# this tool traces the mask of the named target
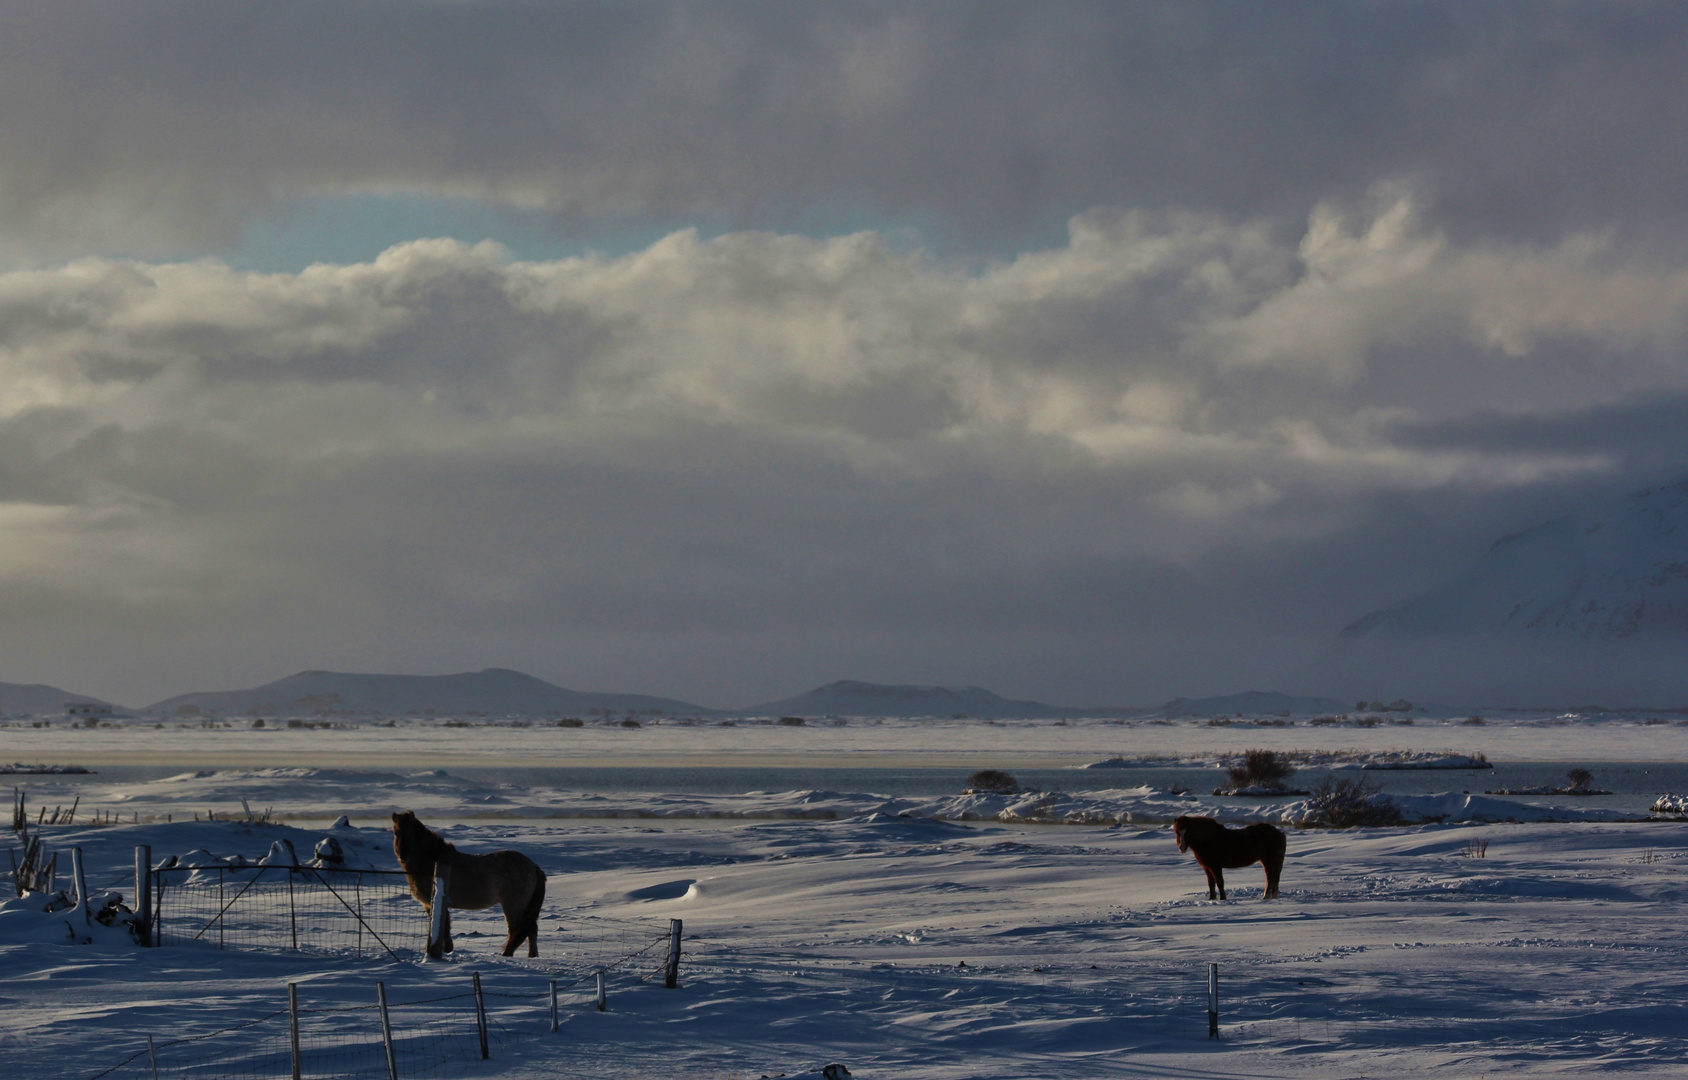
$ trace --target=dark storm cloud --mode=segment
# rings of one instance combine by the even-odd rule
[[[1591,415],[1683,392],[1678,354],[1688,335],[1688,268],[1577,236],[1545,245],[1458,241],[1420,217],[1410,192],[1387,188],[1357,218],[1318,204],[1300,238],[1211,215],[1095,211],[1072,219],[1068,243],[969,272],[865,233],[825,241],[758,231],[704,241],[688,230],[625,257],[513,263],[495,245],[416,241],[366,264],[253,275],[210,261],[158,265],[97,259],[0,275],[0,448],[5,450],[1,584],[21,662],[86,650],[178,670],[185,649],[207,670],[252,672],[262,656],[299,657],[285,666],[457,666],[505,662],[600,685],[637,684],[653,669],[678,681],[648,688],[728,702],[847,665],[884,679],[968,681],[994,671],[1024,692],[1094,701],[1285,669],[1362,611],[1456,564],[1537,502],[1619,477],[1645,439]],[[1537,424],[1601,430],[1604,438],[1480,434],[1503,404]],[[1600,361],[1569,372],[1562,352],[1578,348]],[[174,690],[154,676],[137,699]],[[1560,405],[1574,376],[1583,407]]]
[[[0,232],[14,256],[81,250],[199,249],[229,243],[252,214],[310,195],[380,192],[461,195],[547,209],[562,223],[722,216],[729,222],[782,226],[815,214],[910,216],[974,241],[1012,239],[1092,206],[1183,207],[1292,222],[1320,198],[1358,198],[1379,179],[1406,178],[1434,193],[1447,228],[1543,238],[1594,225],[1681,240],[1688,173],[1688,14],[1676,5],[1424,4],[646,4],[157,4],[56,2],[9,7],[0,49]]]
[[[0,621],[15,674],[136,701],[314,667],[425,670],[514,665],[572,683],[742,704],[838,677],[969,683],[1057,701],[1137,701],[1258,684],[1389,697],[1421,691],[1321,662],[1330,635],[1361,613],[1429,586],[1508,533],[1595,492],[1644,486],[1688,467],[1677,433],[1688,416],[1687,14],[1667,5],[52,4],[8,7],[0,49],[0,458]],[[300,199],[390,194],[536,209],[564,228],[675,227],[625,256],[514,262],[497,245],[418,240],[363,263],[252,275],[204,257]],[[190,252],[188,262],[116,256]]]

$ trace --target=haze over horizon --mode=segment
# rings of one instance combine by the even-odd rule
[[[1610,507],[1688,478],[1688,10],[1666,4],[828,4],[67,3],[14,6],[0,61],[0,676],[126,702],[263,683],[298,670],[435,673],[509,667],[560,685],[717,704],[773,699],[838,679],[961,686],[1056,704],[1149,702],[1258,688],[1346,697],[1668,704],[1688,700],[1685,625],[1651,614],[1627,637],[1457,621],[1449,599],[1499,539],[1555,520],[1628,521]],[[1598,595],[1669,612],[1688,537],[1660,529],[1618,552],[1583,530],[1529,565],[1485,577],[1562,612],[1584,567],[1668,591]],[[1397,607],[1420,636],[1353,648],[1338,632]]]

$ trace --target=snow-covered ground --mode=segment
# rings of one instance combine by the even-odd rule
[[[523,849],[551,874],[537,960],[496,956],[504,928],[496,913],[455,913],[458,951],[444,963],[417,963],[420,927],[392,959],[344,952],[221,951],[206,943],[139,950],[120,929],[77,930],[73,916],[0,902],[0,1077],[90,1077],[144,1050],[147,1033],[164,1043],[258,1020],[244,1030],[165,1048],[162,1075],[235,1075],[235,1067],[173,1074],[173,1062],[228,1060],[249,1071],[285,1064],[286,983],[299,983],[309,1047],[330,1047],[343,1075],[381,1075],[373,984],[384,982],[401,1037],[447,1047],[431,1075],[746,1078],[811,1072],[834,1060],[862,1078],[1145,1076],[1416,1076],[1435,1068],[1456,1075],[1681,1075],[1688,1066],[1688,928],[1681,919],[1688,838],[1680,821],[1465,822],[1365,830],[1291,830],[1281,900],[1262,902],[1259,868],[1228,872],[1229,903],[1208,902],[1201,873],[1160,822],[1179,812],[1283,816],[1284,804],[1130,788],[1096,792],[895,798],[848,792],[610,795],[508,787],[453,775],[447,765],[523,753],[524,739],[577,739],[605,758],[629,753],[623,740],[674,736],[659,752],[735,760],[787,738],[785,750],[873,760],[989,750],[992,762],[1161,755],[1179,760],[1264,744],[1305,751],[1438,751],[1616,761],[1653,739],[1652,760],[1688,760],[1678,725],[1607,720],[1596,730],[1541,718],[1531,724],[1370,729],[1093,725],[854,723],[841,727],[441,728],[323,731],[192,730],[54,732],[54,743],[23,744],[0,730],[0,757],[86,765],[114,747],[200,761],[242,759],[254,737],[267,740],[267,768],[196,769],[152,782],[21,776],[34,808],[72,791],[139,824],[46,826],[47,846],[83,848],[91,893],[131,892],[133,848],[261,859],[281,838],[311,853],[335,812],[352,818],[338,833],[355,854],[389,861],[388,808],[411,805],[465,850]],[[660,948],[613,972],[608,1012],[594,1010],[584,967],[653,944],[673,917],[686,924],[679,988],[648,979]],[[490,1063],[473,1059],[466,997],[470,970],[481,972],[496,1027]],[[433,740],[434,768],[367,768],[365,753],[412,759],[412,740]],[[1220,964],[1222,1039],[1206,1039],[1206,964]],[[561,1031],[548,1031],[547,981],[564,982]],[[243,816],[242,799],[256,812],[274,806],[281,825],[191,818]],[[331,770],[302,764],[328,747],[348,751]],[[1453,795],[1444,813],[1501,801]],[[148,1077],[144,1055],[114,1076]],[[1568,798],[1547,817],[1577,817]]]
[[[954,823],[873,814],[829,822],[526,822],[449,828],[450,839],[469,850],[516,846],[535,856],[552,875],[538,961],[496,957],[503,930],[495,918],[457,915],[459,951],[446,964],[226,950],[201,944],[137,950],[112,933],[80,946],[40,933],[44,917],[0,907],[0,1071],[9,1077],[89,1077],[141,1049],[148,1031],[162,1039],[217,1030],[281,1010],[291,980],[311,1008],[370,1005],[378,978],[398,1004],[464,993],[471,968],[484,976],[495,1008],[512,1037],[487,1065],[459,1060],[463,1076],[740,1077],[804,1072],[838,1060],[860,1077],[1280,1076],[1407,1076],[1446,1066],[1464,1074],[1680,1074],[1687,1061],[1688,932],[1680,918],[1687,845],[1679,824],[1498,825],[1292,833],[1281,901],[1261,902],[1258,870],[1232,871],[1229,903],[1208,903],[1200,874],[1163,828],[1065,829]],[[565,991],[561,1032],[546,1031],[544,993],[549,977],[572,977],[570,938],[593,938],[593,916],[645,922],[654,932],[681,916],[688,934],[680,988],[617,981],[607,1014],[594,1011],[585,985]],[[279,836],[308,851],[317,833],[280,826],[199,823],[67,829],[52,840],[84,847],[92,889],[125,885],[133,845],[261,856]],[[1221,964],[1222,1040],[1205,1040],[1206,963]],[[466,1014],[462,998],[397,1012],[399,1025]],[[258,1044],[239,1033],[194,1045],[203,1056]],[[356,1012],[343,1025],[374,1047],[373,1015]],[[379,821],[367,821],[372,846],[386,841]]]

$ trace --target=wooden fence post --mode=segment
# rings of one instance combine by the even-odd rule
[[[147,1041],[147,1048],[153,1080],[159,1080],[158,1066],[155,1049],[154,1040],[152,1034],[148,1033],[146,1037]]]
[[[390,1022],[388,1004],[383,981],[378,981],[376,985],[381,1029],[388,1075],[388,1080],[399,1080]]]
[[[448,865],[437,863],[433,885],[431,919],[426,954],[429,958],[440,959],[444,954],[444,941],[447,916],[450,872]]]
[[[88,908],[88,898],[83,865],[81,847],[71,848],[72,854],[73,875],[77,896],[77,906],[85,926],[91,922],[91,918]]]
[[[302,1064],[300,1044],[297,984],[289,982],[288,987],[288,999],[292,1080],[302,1080]]]
[[[666,988],[676,988],[681,949],[682,927],[682,919],[671,919],[669,947],[664,984]]]
[[[1218,963],[1209,963],[1208,968],[1208,1039],[1215,1039],[1219,1038],[1218,1013],[1219,992],[1218,987]]]
[[[602,1012],[607,1010],[606,982],[605,970],[601,967],[596,970],[596,1010]]]
[[[550,1028],[552,1032],[556,1032],[559,1026],[558,1005],[558,990],[557,981],[553,979],[549,981],[550,999]]]
[[[487,1060],[489,1056],[487,1023],[481,981],[479,972],[472,972],[473,993],[482,1060]]]
[[[153,943],[152,939],[151,858],[149,845],[137,845],[135,849],[135,895],[134,924],[137,928],[139,945],[149,948]]]

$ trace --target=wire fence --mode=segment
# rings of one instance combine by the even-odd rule
[[[203,941],[221,948],[282,949],[398,955],[400,948],[414,949],[427,942],[427,912],[412,897],[403,871],[333,870],[294,865],[254,866],[156,869],[153,873],[153,942],[163,946]]]
[[[271,1080],[293,1077],[345,1080],[452,1076],[463,1064],[494,1056],[517,1039],[537,1037],[557,1027],[559,1002],[571,992],[577,1001],[582,983],[608,993],[666,977],[678,964],[679,956],[670,954],[678,929],[606,919],[586,919],[596,938],[579,943],[560,971],[511,974],[495,984],[471,972],[472,988],[449,994],[387,1000],[385,1024],[374,983],[367,1004],[314,1006],[306,1002],[211,1032],[167,1040],[149,1036],[124,1059],[88,1080]],[[515,965],[537,969],[537,960]]]

